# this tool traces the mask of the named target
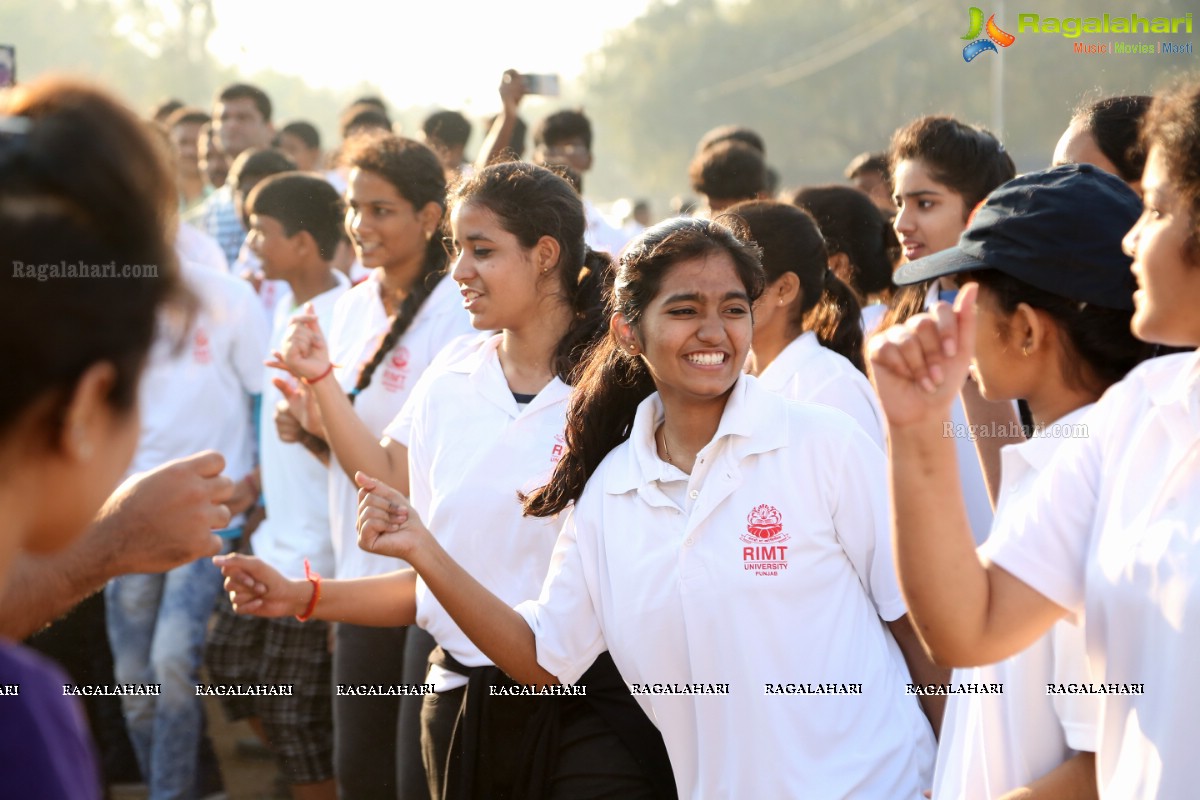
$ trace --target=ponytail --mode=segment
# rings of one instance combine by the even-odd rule
[[[866,368],[864,354],[864,336],[862,328],[861,306],[853,290],[828,269],[825,274],[823,294],[807,318],[805,328],[815,333],[821,344],[846,358],[865,376]]]
[[[569,284],[568,299],[572,315],[571,322],[554,349],[553,368],[558,377],[569,385],[575,385],[580,377],[582,359],[590,348],[595,344],[605,330],[605,307],[603,296],[605,284],[611,279],[612,259],[605,253],[596,251],[585,245],[584,250],[584,264],[574,276],[563,274]]]
[[[351,403],[355,402],[356,397],[369,387],[375,371],[412,325],[424,304],[446,273],[447,256],[441,242],[441,229],[434,232],[427,245],[425,260],[421,272],[414,281],[405,298],[401,303],[387,333],[381,340],[372,357],[364,364],[354,387],[348,394]]]
[[[565,432],[566,452],[556,464],[549,483],[523,497],[524,513],[529,516],[544,517],[556,515],[580,497],[587,482],[609,452],[628,439],[638,406],[657,389],[643,358],[625,352],[610,333],[591,347],[567,410]]]

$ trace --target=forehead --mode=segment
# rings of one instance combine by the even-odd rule
[[[261,113],[252,99],[248,98],[234,98],[226,101],[219,101],[216,105],[217,117],[228,115],[236,115],[240,116],[251,115],[260,119],[262,118]]]
[[[933,191],[949,194],[957,194],[944,184],[934,180],[924,162],[918,159],[904,159],[897,164],[893,178],[896,194],[905,194],[914,192]]]
[[[491,210],[472,202],[456,203],[452,210],[450,219],[452,231],[455,239],[461,239],[474,236],[484,236],[493,239],[512,234],[505,230],[496,216]]]
[[[196,122],[186,122],[178,124],[171,128],[170,132],[176,139],[197,139],[199,136],[204,123]]]
[[[249,220],[251,227],[256,228],[265,233],[281,233],[283,229],[282,223],[277,219],[273,217],[265,215],[260,215],[256,213],[250,213]]]
[[[374,200],[395,203],[403,203],[407,202],[392,183],[376,173],[358,168],[353,168],[350,173],[346,192],[348,198],[360,201]]]
[[[731,293],[746,294],[746,287],[738,275],[733,259],[727,252],[719,251],[706,254],[671,265],[664,276],[654,301],[661,302],[672,296],[680,294],[697,294],[709,299],[720,299]]]
[[[1171,192],[1171,185],[1170,176],[1165,157],[1160,148],[1152,145],[1148,152],[1142,179],[1143,189],[1147,191],[1154,190],[1160,195]]]

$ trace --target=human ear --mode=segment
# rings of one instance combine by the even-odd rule
[[[800,298],[803,294],[798,275],[790,271],[780,276],[772,285],[770,289],[771,294],[777,297],[779,306],[789,306]]]
[[[548,235],[543,235],[535,244],[533,248],[533,257],[538,273],[543,275],[559,263],[561,252],[561,245],[557,239]]]
[[[444,213],[444,209],[436,202],[430,200],[417,214],[427,241],[431,239],[438,229]]]
[[[1012,316],[1009,327],[1011,343],[1021,351],[1023,355],[1029,356],[1046,346],[1048,338],[1052,334],[1051,327],[1033,307],[1025,303],[1019,303]]]
[[[93,364],[85,370],[77,382],[62,417],[62,425],[55,438],[55,443],[61,453],[77,461],[84,462],[90,461],[95,452],[95,448],[104,441],[109,423],[114,412],[109,404],[108,399],[117,377],[116,369],[112,363],[105,361]]]
[[[643,350],[635,329],[628,321],[622,312],[617,311],[610,317],[610,330],[622,350],[631,355],[637,355]]]

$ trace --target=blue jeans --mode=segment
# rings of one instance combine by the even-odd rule
[[[106,587],[107,628],[113,654],[115,678],[118,683],[161,684],[161,696],[137,695],[121,697],[127,727],[151,800],[188,800],[196,795],[198,745],[203,733],[203,702],[196,694],[208,623],[223,585],[220,571],[207,557],[160,574],[134,574],[118,577]],[[223,551],[230,549],[227,539]]]

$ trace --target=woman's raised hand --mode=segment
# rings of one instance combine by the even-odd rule
[[[355,479],[359,487],[358,542],[360,548],[369,552],[409,560],[413,551],[421,542],[422,538],[431,536],[404,495],[386,484],[361,472],[356,472]]]
[[[284,398],[276,408],[275,421],[282,440],[286,432],[292,434],[292,425],[297,425],[300,429],[322,439],[327,439],[319,404],[314,394],[307,386],[282,378],[275,378],[271,381],[280,391]],[[290,441],[300,440],[298,436]]]
[[[303,613],[310,598],[312,589],[309,581],[290,581],[277,571],[256,557],[239,554],[214,556],[213,563],[220,568],[225,579],[224,585],[236,613],[264,617],[284,617]]]
[[[953,399],[959,392],[967,376],[975,341],[977,284],[968,284],[958,293],[954,306],[940,301],[930,312],[913,317],[906,322],[876,334],[869,340],[868,353],[873,382],[890,425],[899,426],[946,419]]]
[[[273,352],[273,360],[266,361],[266,365],[289,372],[297,378],[315,380],[326,376],[330,366],[330,356],[326,342],[318,322],[314,307],[310,303],[305,306],[304,312],[293,317],[281,345],[280,350]]]

